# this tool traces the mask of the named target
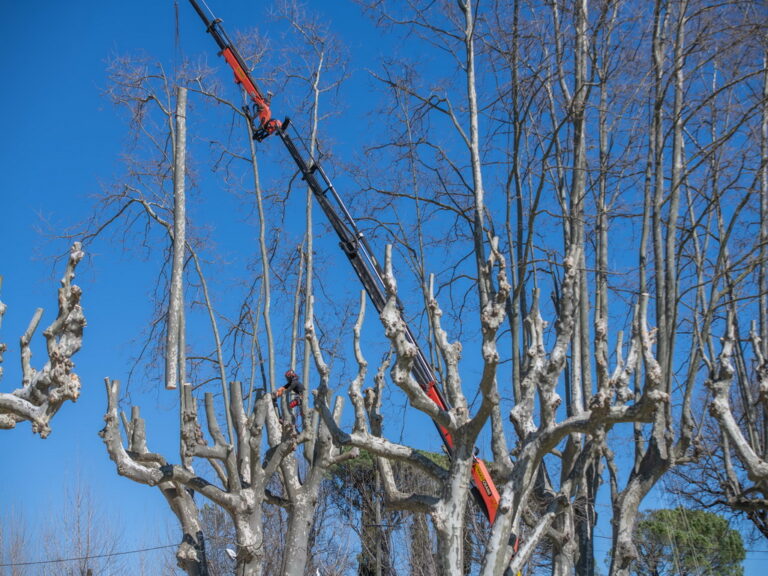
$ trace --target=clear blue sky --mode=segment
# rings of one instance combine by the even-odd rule
[[[2,4],[0,67],[4,75],[4,88],[0,93],[3,133],[0,143],[0,188],[2,195],[2,223],[0,227],[0,272],[4,277],[1,299],[9,306],[0,335],[10,348],[5,357],[3,391],[19,386],[18,340],[36,307],[45,307],[43,328],[55,317],[56,292],[61,266],[52,267],[50,256],[66,250],[66,243],[48,241],[38,230],[52,231],[71,226],[87,216],[93,195],[114,176],[126,129],[102,93],[106,86],[106,61],[117,53],[141,51],[166,55],[173,47],[173,3],[141,2],[47,2],[6,2]],[[155,491],[118,478],[98,436],[105,405],[104,376],[120,377],[125,368],[131,341],[146,310],[144,294],[125,271],[139,269],[126,261],[116,261],[116,254],[90,254],[91,260],[83,263],[77,282],[83,289],[87,323],[85,352],[74,359],[84,386],[78,404],[64,406],[53,422],[53,433],[45,442],[33,436],[26,423],[0,437],[3,472],[0,476],[0,515],[23,509],[28,527],[36,534],[65,488],[79,473],[92,486],[96,499],[124,524],[125,543],[132,549],[167,541],[166,512]],[[147,398],[148,409],[157,405],[164,418],[173,418],[170,399]],[[45,361],[39,333],[33,364]],[[30,561],[43,555],[29,552]]]
[[[172,63],[175,47],[175,7],[172,1],[98,2],[94,1],[2,2],[0,65],[4,78],[0,99],[3,132],[0,143],[0,272],[4,277],[0,298],[8,305],[0,340],[9,344],[0,388],[8,392],[19,383],[17,342],[37,306],[45,307],[44,327],[54,318],[57,283],[63,267],[53,265],[51,256],[65,252],[68,245],[42,235],[71,226],[89,215],[92,196],[119,174],[118,158],[125,144],[126,124],[102,94],[107,86],[106,64],[113,55],[142,53]],[[126,547],[137,548],[175,542],[175,525],[157,491],[118,477],[97,434],[105,408],[104,376],[124,379],[149,313],[147,295],[152,271],[147,263],[121,255],[117,249],[105,245],[81,265],[77,282],[84,290],[84,303],[88,324],[83,351],[75,358],[83,383],[82,397],[76,405],[66,405],[52,422],[53,432],[45,442],[32,435],[26,423],[13,431],[0,431],[0,515],[23,506],[29,525],[41,521],[68,481],[81,473],[93,487],[97,499],[125,524]],[[364,86],[364,68],[375,68],[380,48],[365,42],[372,29],[360,19],[353,2],[313,2],[309,3],[334,21],[334,29],[349,45],[357,81]],[[158,392],[141,394],[140,403],[151,427],[149,432],[150,448],[171,455],[176,447],[162,435],[163,424],[176,425],[175,396]],[[258,25],[266,20],[258,8],[268,2],[209,1],[230,32]],[[182,51],[188,55],[208,54],[215,63],[214,48],[186,1],[179,0]],[[343,146],[365,122],[366,97],[355,97],[349,103],[350,124],[334,135],[338,154],[355,153]],[[746,575],[759,576],[768,554],[750,554]],[[33,363],[44,361],[39,336]],[[760,543],[751,548],[768,549],[768,545]],[[229,81],[228,73],[222,69],[224,83]]]
[[[4,278],[0,299],[7,304],[0,341],[8,343],[1,389],[8,392],[20,384],[18,342],[37,306],[46,308],[40,331],[55,317],[56,291],[62,268],[51,260],[66,251],[68,244],[49,236],[84,220],[92,209],[92,197],[120,174],[119,156],[128,137],[124,119],[103,94],[107,86],[107,63],[115,55],[140,54],[172,64],[176,47],[174,1],[143,0],[134,2],[2,2],[0,65],[5,80],[0,95],[3,133],[0,142],[0,273]],[[83,383],[80,401],[64,406],[52,423],[53,432],[46,441],[32,435],[28,424],[0,433],[0,516],[22,507],[29,527],[43,521],[66,485],[80,473],[94,489],[96,498],[124,524],[125,543],[130,549],[178,542],[178,531],[159,492],[119,477],[98,436],[107,402],[102,379],[107,376],[124,380],[150,314],[147,298],[155,271],[149,263],[121,254],[117,246],[101,242],[81,265],[76,282],[84,289],[83,304],[88,322],[83,351],[74,358]],[[148,420],[150,449],[172,455],[177,447],[161,431],[177,422],[176,395],[159,391],[134,395]],[[179,0],[181,55],[206,57],[219,67],[214,45],[186,0]],[[266,17],[258,8],[269,4],[232,0],[212,6],[231,32],[265,25]],[[358,55],[366,53],[357,10],[350,2],[337,2],[332,11]],[[32,362],[39,366],[45,358],[39,333]],[[222,68],[222,83],[231,79]],[[355,26],[346,26],[350,17],[358,21]]]

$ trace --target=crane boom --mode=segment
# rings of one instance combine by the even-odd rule
[[[252,123],[254,139],[261,141],[274,133],[279,136],[337,235],[343,250],[377,311],[381,313],[387,301],[386,288],[383,279],[383,272],[364,236],[318,160],[311,158],[299,135],[294,139],[288,132],[290,120],[281,122],[273,118],[268,99],[264,96],[251,76],[245,63],[221,25],[221,20],[207,15],[196,0],[189,0],[219,47],[221,55],[233,71],[236,83],[241,85],[250,98],[252,109],[245,109]],[[450,407],[441,390],[431,367],[409,326],[405,323],[406,337],[417,351],[412,370],[413,377],[425,393],[441,410],[448,411]],[[473,456],[472,472],[473,484],[472,492],[490,523],[494,522],[501,498],[483,460]],[[435,423],[449,457],[454,454],[454,442],[447,428]],[[303,152],[296,142],[302,143]]]

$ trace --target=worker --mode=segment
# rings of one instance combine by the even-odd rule
[[[292,395],[288,403],[289,411],[293,423],[295,424],[295,418],[293,412],[294,408],[301,405],[304,388],[297,375],[293,370],[289,369],[285,374],[286,382],[283,386],[279,388],[274,392],[273,396],[276,400],[282,396],[285,392],[291,392]]]

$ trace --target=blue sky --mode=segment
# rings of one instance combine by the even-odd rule
[[[10,346],[5,356],[2,391],[10,391],[20,383],[18,342],[37,306],[45,309],[40,331],[55,318],[56,292],[62,268],[51,258],[66,252],[69,242],[51,237],[83,220],[90,214],[94,196],[121,173],[119,158],[128,137],[124,118],[106,98],[108,60],[117,55],[140,54],[172,64],[176,47],[174,3],[146,0],[137,2],[4,2],[0,30],[3,40],[0,58],[6,89],[0,91],[3,133],[0,139],[0,189],[2,196],[0,235],[0,274],[4,277],[0,299],[8,305],[0,338]],[[100,241],[82,264],[76,281],[84,290],[83,304],[88,322],[83,350],[75,359],[83,384],[80,401],[65,405],[52,423],[53,433],[44,441],[32,435],[27,423],[0,434],[0,452],[3,456],[0,478],[0,515],[23,508],[28,526],[44,521],[66,484],[79,474],[90,484],[96,497],[124,526],[125,544],[129,549],[177,542],[165,502],[156,491],[118,477],[98,435],[106,405],[103,377],[125,379],[150,313],[147,297],[151,288],[152,262],[122,252],[117,245]],[[175,441],[161,431],[176,422],[175,394],[143,389],[137,400],[149,422],[149,448],[172,455]],[[187,2],[180,1],[180,54],[205,57],[218,66],[214,46]],[[254,2],[225,2],[216,8],[231,32],[265,22]],[[337,3],[335,13],[342,23],[357,13],[350,3]],[[45,361],[38,333],[32,363]],[[229,73],[220,79],[229,83]]]
[[[126,132],[122,120],[104,96],[107,59],[119,53],[141,51],[166,56],[173,48],[173,4],[104,2],[4,2],[1,29],[5,40],[0,59],[7,89],[0,94],[4,133],[0,143],[2,214],[0,229],[0,259],[4,280],[1,298],[8,306],[1,337],[11,347],[5,357],[3,391],[18,386],[18,340],[37,305],[45,308],[43,327],[55,317],[57,279],[62,267],[52,265],[51,256],[65,252],[68,242],[52,241],[39,230],[51,234],[84,219],[101,184],[114,179]],[[22,507],[29,527],[45,521],[49,509],[57,510],[64,486],[80,474],[90,484],[97,500],[122,524],[125,545],[131,549],[168,542],[165,508],[154,491],[118,477],[98,436],[105,405],[104,376],[121,377],[130,356],[130,341],[142,331],[141,322],[146,319],[146,293],[138,277],[147,271],[112,249],[112,253],[91,254],[79,271],[77,282],[83,289],[87,321],[85,352],[75,358],[84,387],[78,404],[65,406],[53,421],[53,433],[45,442],[32,436],[28,424],[4,433],[0,441],[4,472],[0,481],[0,514]],[[160,396],[143,401],[163,418],[173,419],[172,399]],[[33,363],[44,359],[39,337]],[[41,555],[29,553],[30,561]]]
[[[174,3],[143,0],[132,2],[2,2],[0,68],[4,75],[4,89],[0,91],[3,135],[0,139],[0,274],[4,276],[0,299],[8,305],[0,340],[9,344],[4,363],[3,392],[15,388],[19,380],[17,343],[36,307],[45,307],[44,327],[54,318],[57,284],[63,266],[54,264],[51,257],[65,253],[68,243],[50,236],[83,220],[90,213],[93,196],[120,173],[119,158],[127,137],[124,119],[105,98],[108,60],[115,55],[140,53],[172,63],[176,48]],[[32,435],[26,423],[11,431],[0,431],[0,515],[23,506],[29,525],[42,521],[65,484],[80,473],[91,485],[98,500],[125,525],[125,547],[140,548],[173,542],[173,520],[158,492],[118,477],[97,434],[106,405],[103,377],[124,379],[150,313],[147,301],[153,272],[151,262],[121,252],[116,245],[99,244],[80,267],[77,282],[84,290],[84,305],[88,323],[83,351],[75,359],[84,385],[77,405],[65,405],[52,424],[53,432],[45,442]],[[353,2],[309,2],[334,22],[333,29],[349,46],[355,89],[345,101],[347,121],[334,123],[337,154],[355,155],[362,130],[370,120],[363,117],[375,107],[366,89],[365,68],[374,68],[386,45],[370,42],[372,27],[360,18]],[[171,455],[175,439],[161,432],[176,422],[175,396],[159,390],[142,390],[139,400],[150,427],[150,448]],[[186,1],[179,0],[181,53],[191,56],[207,55],[210,62],[217,64],[213,45]],[[210,3],[231,33],[267,21],[259,7],[267,3],[236,1]],[[751,554],[746,576],[760,575],[760,559],[768,559],[768,554]],[[39,335],[33,363],[44,358]],[[222,82],[230,82],[229,73],[221,68]],[[750,548],[768,549],[768,545],[760,543]]]

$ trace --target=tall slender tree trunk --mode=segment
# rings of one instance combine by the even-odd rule
[[[311,497],[304,494],[298,494],[292,508],[289,518],[285,542],[282,576],[304,576],[309,554],[310,535],[315,511],[316,497],[314,503],[304,501]]]

